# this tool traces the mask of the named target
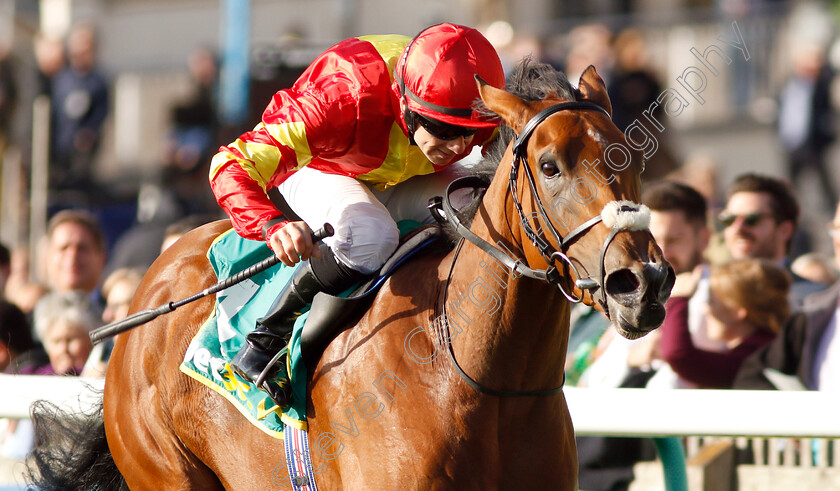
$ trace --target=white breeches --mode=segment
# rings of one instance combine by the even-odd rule
[[[417,176],[384,191],[376,190],[354,178],[326,173],[306,167],[297,171],[280,185],[279,190],[293,211],[314,230],[329,222],[335,229],[334,236],[324,240],[341,262],[354,269],[368,274],[377,271],[395,250],[398,244],[399,234],[396,221],[409,219],[424,223],[434,223],[433,219],[426,207],[431,196],[443,196],[446,186],[453,180],[467,172],[457,162],[442,172],[424,176]]]

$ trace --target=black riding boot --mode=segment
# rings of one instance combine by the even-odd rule
[[[285,371],[287,345],[292,333],[294,324],[302,309],[309,305],[318,292],[325,292],[332,295],[342,292],[367,276],[348,267],[337,261],[328,247],[321,247],[322,258],[308,261],[298,268],[289,282],[281,291],[266,316],[257,320],[256,329],[246,336],[246,343],[231,361],[231,368],[241,377],[252,382],[263,381],[257,387],[265,391],[279,407],[285,407],[290,403],[291,387],[287,380],[279,380],[277,384],[266,381],[282,367]]]

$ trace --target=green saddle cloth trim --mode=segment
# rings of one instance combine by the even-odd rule
[[[216,294],[216,302],[210,318],[206,320],[191,342],[180,367],[181,371],[222,395],[255,425],[271,436],[282,439],[284,423],[306,431],[307,370],[301,355],[300,341],[302,329],[308,315],[308,310],[297,319],[291,337],[286,369],[290,375],[293,400],[291,405],[281,411],[264,392],[235,375],[230,366],[230,361],[244,344],[246,334],[253,330],[256,320],[267,313],[278,293],[291,277],[296,268],[279,264]],[[217,237],[207,252],[207,256],[219,281],[229,277],[271,256],[272,252],[264,242],[243,239],[231,229]],[[421,225],[416,221],[400,221],[398,225],[401,235]],[[356,286],[338,296],[348,296]]]

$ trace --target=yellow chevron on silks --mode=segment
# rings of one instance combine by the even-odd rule
[[[269,135],[281,144],[294,150],[296,155],[297,165],[292,170],[298,170],[311,162],[312,158],[312,154],[307,137],[305,124],[302,122],[285,122],[278,124],[263,124]],[[276,168],[276,164],[274,169],[272,169],[272,175]],[[275,162],[280,160],[278,158]]]
[[[389,136],[389,146],[388,153],[379,167],[364,174],[357,175],[357,179],[370,183],[376,188],[382,190],[404,181],[414,176],[430,174],[435,172],[434,166],[417,146],[411,146],[396,121],[392,126]]]
[[[227,162],[231,161],[235,161],[239,158],[229,151],[223,150],[218,153],[212,158],[211,163],[209,177],[211,181],[212,181],[221,169]]]
[[[245,158],[241,158],[229,150],[224,150],[215,155],[211,162],[210,179],[212,180],[221,169],[223,165],[231,161],[237,162],[248,174],[255,181],[265,188],[278,166],[281,158],[281,152],[276,146],[264,143],[244,140],[239,138],[227,147],[236,150]],[[304,122],[289,122],[278,124],[269,124],[259,123],[253,131],[265,130],[278,143],[294,150],[296,157],[296,166],[292,170],[297,170],[309,164],[313,159],[306,135]]]
[[[225,163],[233,160],[239,164],[248,174],[251,178],[261,186],[265,188],[275,169],[280,158],[280,152],[278,148],[272,145],[262,143],[248,142],[238,139],[227,147],[237,150],[247,158],[244,159],[240,158],[230,151],[224,151],[217,154],[213,159],[212,163],[211,178],[221,167]]]
[[[361,36],[357,39],[371,43],[374,48],[386,63],[391,80],[393,81],[394,77],[394,69],[399,58],[405,48],[411,40],[411,37],[400,35],[369,35],[367,36]]]

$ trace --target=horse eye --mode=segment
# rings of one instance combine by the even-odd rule
[[[560,171],[556,164],[552,162],[541,162],[541,170],[544,175],[549,178],[558,175]]]

